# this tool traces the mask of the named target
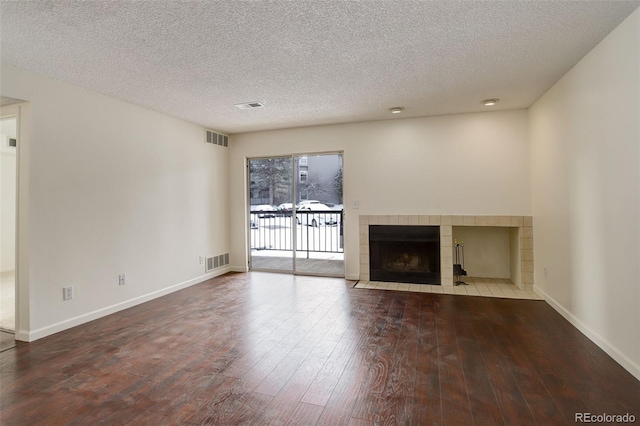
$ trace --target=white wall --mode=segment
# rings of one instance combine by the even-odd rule
[[[29,182],[28,240],[29,314],[28,329],[19,330],[30,339],[38,338],[208,278],[198,258],[229,251],[228,215],[228,149],[204,143],[204,128],[8,65],[2,65],[2,95],[30,101],[30,137],[28,175],[24,179]],[[69,301],[62,301],[62,287],[70,285],[75,287],[75,298]],[[127,285],[118,286],[119,273],[126,273]]]
[[[234,135],[230,147],[231,209],[238,212],[246,209],[245,158],[251,157],[299,153],[344,151],[345,249],[346,276],[353,279],[359,277],[359,240],[358,215],[395,214],[531,215],[530,196],[529,150],[527,136],[528,117],[525,110],[493,112],[312,127]],[[232,265],[239,269],[246,268],[246,218],[241,215],[231,215],[232,246]],[[353,200],[360,200],[359,211],[349,208]]]
[[[545,294],[548,301],[633,374],[640,378],[640,154],[640,10],[636,10],[531,107],[530,114],[530,130],[532,150],[532,195],[533,199],[535,276],[536,290]],[[548,279],[544,275],[544,267],[548,268]]]
[[[16,138],[17,131],[16,117],[11,118],[6,118],[0,121],[0,189],[1,199],[0,224],[0,272],[12,271],[15,270],[15,230],[16,208],[16,149],[8,147],[8,138]]]

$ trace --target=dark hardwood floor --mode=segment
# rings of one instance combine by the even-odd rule
[[[544,302],[350,288],[355,283],[344,280],[261,273],[227,275],[58,334],[1,353],[0,424],[5,425],[78,425],[111,424],[152,425],[190,424],[233,425],[238,424],[347,425],[394,424],[437,425],[574,425],[574,412],[618,414],[631,413],[640,418],[640,383]]]

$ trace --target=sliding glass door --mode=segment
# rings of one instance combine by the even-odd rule
[[[250,264],[252,269],[282,271],[292,272],[294,268],[294,256],[293,237],[295,229],[292,213],[293,187],[293,161],[291,157],[273,157],[271,158],[253,159],[249,160],[249,189],[250,209],[249,213],[250,221],[249,225],[250,239]]]
[[[252,270],[266,270],[328,276],[344,276],[342,177],[342,154],[314,155],[249,159],[249,201],[250,265]]]
[[[297,210],[296,219],[298,224],[296,237],[295,270],[300,273],[318,275],[344,276],[343,226],[342,181],[342,154],[324,154],[318,155],[299,156],[294,158],[294,163],[296,171],[296,182],[295,189]]]

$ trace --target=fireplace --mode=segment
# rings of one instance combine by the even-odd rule
[[[370,230],[377,225],[387,225],[416,227],[420,226],[433,227],[439,227],[440,247],[440,283],[435,283],[447,287],[453,287],[454,283],[453,266],[453,227],[509,227],[510,260],[513,282],[523,290],[532,291],[534,283],[533,276],[533,218],[529,216],[472,216],[450,215],[359,215],[360,239],[360,273],[353,279],[359,279],[363,281],[371,281],[375,279],[370,275],[371,269]]]
[[[369,225],[370,281],[377,281],[394,282],[441,285],[440,257],[440,231],[439,226],[374,225]]]

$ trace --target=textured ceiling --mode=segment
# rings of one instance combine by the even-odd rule
[[[194,2],[172,1],[1,1],[0,6],[0,54],[3,61],[223,132],[231,133],[321,124],[390,119],[388,107],[405,106],[404,118],[486,110],[479,101],[493,96],[502,99],[494,109],[527,108],[639,5],[639,1],[449,2],[378,1],[358,2],[334,1],[250,1],[208,1]],[[265,104],[263,109],[239,110],[233,104],[257,100]]]

